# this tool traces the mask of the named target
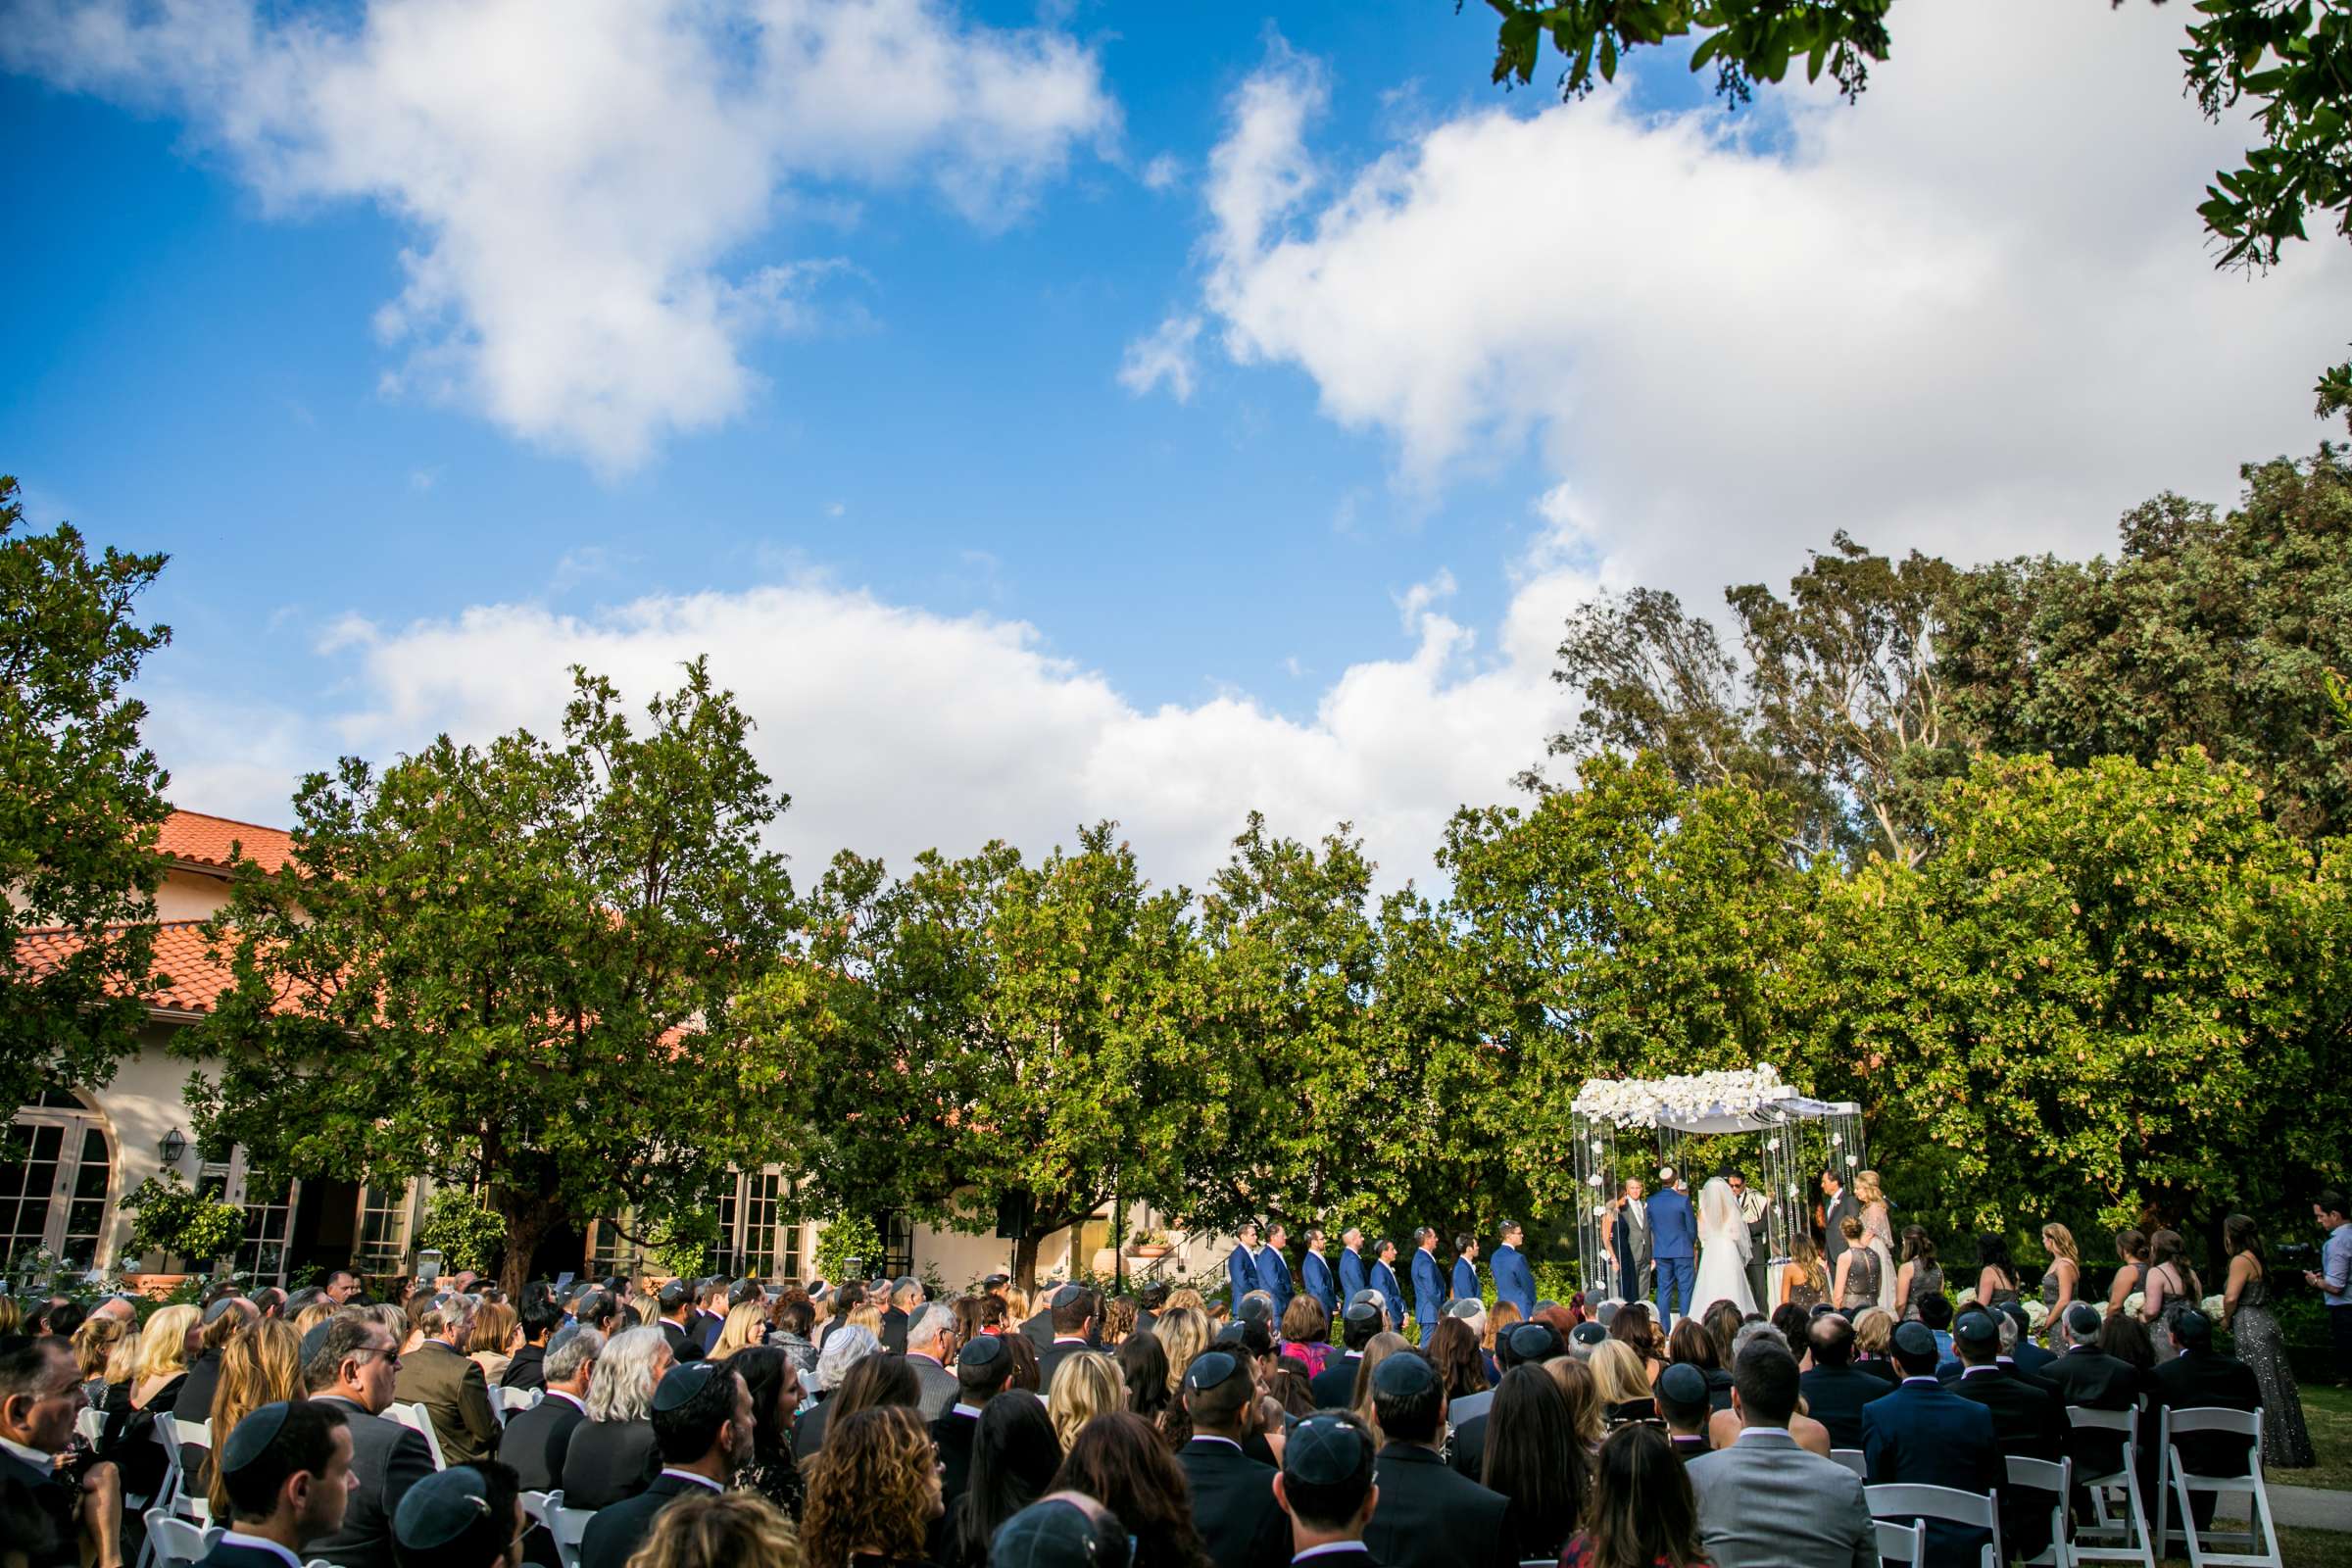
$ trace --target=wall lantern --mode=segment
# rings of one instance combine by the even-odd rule
[[[167,1133],[161,1141],[160,1151],[166,1167],[175,1167],[185,1152],[188,1144],[183,1134],[175,1127]]]

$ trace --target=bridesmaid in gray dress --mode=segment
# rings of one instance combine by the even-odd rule
[[[2263,1461],[2267,1469],[2293,1469],[2313,1466],[2315,1457],[2292,1370],[2285,1354],[2280,1328],[2271,1307],[2266,1266],[2254,1221],[2242,1214],[2231,1214],[2224,1220],[2224,1250],[2230,1257],[2221,1325],[2234,1336],[2236,1356],[2254,1370],[2261,1391],[2263,1405]]]

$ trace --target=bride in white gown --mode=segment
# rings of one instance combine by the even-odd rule
[[[1699,1314],[1718,1299],[1731,1300],[1745,1314],[1759,1310],[1747,1283],[1746,1267],[1751,1251],[1751,1238],[1738,1200],[1722,1177],[1710,1179],[1701,1190],[1697,1217],[1699,1254],[1696,1283],[1691,1298]]]

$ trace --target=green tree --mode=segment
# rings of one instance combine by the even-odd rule
[[[1840,532],[1792,578],[1786,599],[1760,584],[1732,587],[1725,595],[1740,631],[1743,662],[1724,648],[1712,622],[1684,611],[1674,595],[1642,588],[1581,606],[1569,619],[1554,677],[1580,695],[1577,726],[1551,739],[1551,753],[1587,758],[1604,751],[1653,751],[1685,787],[1740,782],[1761,791],[1776,808],[1789,856],[1801,864],[1830,855],[1879,854],[1914,865],[1930,852],[1926,809],[1939,784],[1959,767],[1936,653],[1939,610],[1955,575],[1947,563],[1914,553],[1899,562],[1871,552]]]
[[[478,749],[443,738],[378,771],[357,759],[307,779],[295,798],[294,858],[275,876],[244,863],[213,935],[232,951],[237,983],[184,1049],[220,1059],[218,1079],[193,1078],[189,1098],[206,1143],[245,1145],[253,1161],[277,1175],[321,1172],[381,1183],[417,1175],[478,1188],[505,1225],[503,1286],[518,1290],[540,1239],[556,1222],[630,1212],[641,1226],[708,1206],[726,1166],[773,1159],[792,1106],[778,1051],[738,1024],[739,1000],[776,969],[794,918],[790,879],[760,834],[787,806],[748,751],[749,721],[698,660],[679,690],[653,700],[640,734],[609,682],[576,669],[559,745],[518,730]]]
[[[2309,215],[2328,215],[2339,234],[2352,239],[2352,4],[2344,0],[2196,0],[2181,52],[2186,89],[2210,121],[2240,115],[2250,104],[2262,137],[2236,169],[2217,172],[2197,211],[2217,241],[2217,267],[2266,268],[2276,264],[2288,241],[2305,239]],[[1812,81],[1826,72],[1849,100],[1865,89],[1870,65],[1888,58],[1890,0],[1486,0],[1498,17],[1494,81],[1531,82],[1547,41],[1565,63],[1559,85],[1564,98],[1581,98],[1613,75],[1621,59],[1640,50],[1694,37],[1689,67],[1717,70],[1716,91],[1729,102],[1746,102],[1756,82],[1779,83],[1796,64]],[[2352,361],[2326,370],[2317,387],[2320,414],[2352,413]]]
[[[2187,1223],[2193,1213],[2272,1204],[2339,1153],[2352,1011],[2347,966],[2347,866],[2340,843],[2322,860],[2266,817],[2250,774],[2190,750],[2150,764],[2113,757],[2069,769],[2042,759],[1983,759],[1937,807],[1946,850],[1915,872],[1875,865],[1837,885],[1825,902],[1820,936],[1803,950],[1813,1057],[1854,1062],[1882,1164],[1930,1161],[1942,1176],[1922,1201],[1929,1224],[2005,1229],[2037,1222],[2055,1207],[2081,1201],[2104,1223]]]
[[[166,864],[153,849],[170,807],[162,794],[169,778],[140,738],[145,706],[125,693],[146,656],[169,643],[169,628],[138,624],[133,603],[163,569],[167,557],[107,550],[95,560],[73,525],[27,534],[16,479],[0,474],[0,884],[8,893],[0,902],[0,1105],[21,1105],[46,1083],[67,1087],[106,1083],[119,1057],[133,1047],[153,988],[154,897]],[[25,933],[42,930],[59,933],[34,943]]]
[[[244,1239],[245,1219],[243,1208],[188,1187],[176,1172],[167,1171],[163,1179],[147,1177],[122,1205],[135,1216],[128,1248],[135,1257],[155,1252],[170,1254],[201,1270],[232,1257]]]
[[[2251,769],[2278,820],[2290,832],[2314,839],[2352,827],[2352,731],[2332,714],[2328,671],[2352,668],[2352,469],[2338,452],[2325,447],[2313,460],[2248,465],[2241,505],[2228,513],[2167,493],[2125,515],[2118,555],[2076,564],[2042,556],[1988,565],[1959,577],[1949,598],[1938,662],[1957,719],[1975,745],[1998,753],[2048,753],[2063,764],[2080,765],[2109,753],[2152,760],[2189,744]]]
[[[470,1270],[483,1274],[499,1259],[507,1229],[504,1218],[483,1205],[474,1194],[462,1186],[437,1187],[427,1200],[424,1217],[414,1240],[417,1250],[438,1250],[448,1272]]]
[[[1209,1157],[1220,1116],[1200,945],[1183,890],[1152,893],[1112,824],[1098,824],[1034,866],[1002,843],[960,860],[926,852],[905,882],[888,882],[878,862],[843,856],[811,899],[805,960],[768,979],[752,1003],[758,1030],[781,1052],[806,1095],[794,1149],[806,1202],[865,1213],[900,1206],[915,1217],[974,1230],[991,1222],[999,1200],[1020,1194],[1031,1203],[1031,1227],[1015,1251],[1015,1274],[1032,1279],[1041,1238],[1092,1215],[1115,1195],[1179,1207],[1188,1162]]]

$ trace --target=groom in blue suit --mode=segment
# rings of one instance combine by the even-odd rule
[[[1647,1210],[1651,1228],[1656,1308],[1661,1326],[1671,1324],[1670,1305],[1679,1297],[1681,1313],[1688,1316],[1694,1308],[1692,1295],[1694,1288],[1695,1222],[1692,1207],[1680,1178],[1670,1176],[1662,1190],[1648,1201]]]

